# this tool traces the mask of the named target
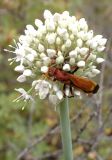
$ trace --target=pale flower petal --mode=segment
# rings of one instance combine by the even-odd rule
[[[63,98],[63,92],[60,90],[59,89],[56,93],[57,96],[59,100],[62,100]]]
[[[24,75],[20,75],[17,79],[17,81],[21,83],[26,81],[26,76]]]

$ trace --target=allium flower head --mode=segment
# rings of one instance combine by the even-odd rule
[[[50,76],[50,68],[52,67],[57,68],[67,73],[78,75],[84,77],[90,78],[95,76],[101,72],[97,68],[97,64],[101,63],[104,61],[102,52],[104,51],[107,40],[101,35],[94,35],[93,30],[89,30],[88,24],[84,18],[77,20],[75,16],[70,16],[68,11],[65,11],[61,14],[57,13],[53,14],[48,10],[44,10],[44,22],[38,19],[35,20],[35,28],[31,25],[27,25],[23,35],[20,36],[18,41],[13,51],[16,57],[11,60],[16,62],[17,66],[15,67],[15,71],[19,72],[19,75],[17,79],[18,82],[22,83],[30,80],[31,85],[30,89],[28,96],[24,90],[20,89],[16,90],[23,94],[22,98],[28,100],[32,98],[29,95],[38,96],[42,99],[48,98],[53,104],[56,104],[64,98],[64,96],[70,96],[71,93],[69,84],[65,86],[65,92],[63,92],[63,88],[64,82],[60,81],[56,79],[55,74]],[[71,86],[73,94],[74,95],[80,96],[80,91],[79,89]],[[75,73],[72,71],[75,66],[77,69]]]

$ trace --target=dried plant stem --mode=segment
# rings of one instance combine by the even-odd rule
[[[61,103],[59,108],[60,114],[60,120],[61,132],[62,140],[63,148],[64,156],[65,160],[73,160],[72,145],[71,132],[70,125],[69,112],[69,108],[68,99],[66,96],[66,99]]]

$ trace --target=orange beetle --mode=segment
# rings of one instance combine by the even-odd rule
[[[64,71],[58,68],[53,67],[49,67],[48,73],[47,73],[49,77],[53,77],[53,79],[61,82],[64,84],[64,89],[65,91],[65,87],[66,85],[70,86],[70,90],[72,95],[73,95],[72,91],[72,87],[79,89],[85,92],[86,93],[91,93],[95,94],[98,90],[99,89],[99,85],[93,81],[85,77],[83,77],[72,74],[70,74],[74,72],[79,69],[78,68],[77,65],[75,68],[74,66],[74,71],[71,71],[71,73],[67,72]]]

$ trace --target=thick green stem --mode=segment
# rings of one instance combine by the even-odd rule
[[[60,120],[61,132],[62,140],[63,148],[64,156],[65,160],[73,160],[72,145],[71,133],[70,124],[69,113],[69,109],[68,98],[66,98],[60,105],[59,109],[60,111]]]

